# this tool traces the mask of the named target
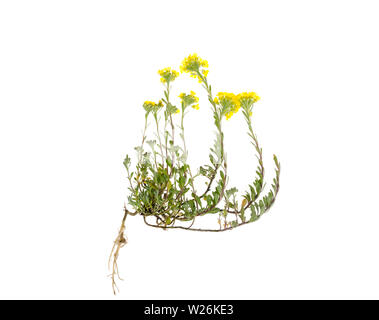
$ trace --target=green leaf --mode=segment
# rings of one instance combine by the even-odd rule
[[[257,214],[256,210],[254,206],[249,207],[251,208],[251,213],[250,222],[254,222],[254,221],[258,220],[259,216],[257,216]]]
[[[200,197],[198,196],[194,193],[192,193],[192,195],[199,206],[202,207],[202,205]]]
[[[234,194],[238,192],[238,189],[234,187],[225,191],[227,198],[228,198]]]
[[[130,158],[127,154],[123,162],[123,163],[126,169],[128,170],[131,162],[131,159]]]

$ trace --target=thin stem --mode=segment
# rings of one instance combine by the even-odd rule
[[[182,103],[182,107],[181,124],[181,132],[183,144],[184,153],[187,160],[188,153],[186,145],[185,135],[184,128],[184,115],[185,109],[183,101]],[[196,191],[194,185],[194,179],[190,168],[188,165],[188,171],[190,175],[191,183],[191,187],[194,194],[196,194]],[[198,205],[197,201],[195,201],[197,208],[198,210]]]
[[[142,140],[140,148],[138,163],[140,163],[142,159],[142,155],[143,151],[142,153],[144,143],[146,138],[146,134],[148,119],[148,114],[145,115],[145,120],[143,134]]]
[[[214,101],[211,90],[211,88],[208,84],[206,76],[205,78],[198,70],[197,74],[201,79],[208,94],[208,99],[213,107],[215,122],[216,127],[220,136],[221,157],[220,162],[221,163],[223,162],[224,173],[224,177],[222,183],[222,187],[221,191],[220,196],[217,203],[210,207],[213,209],[219,204],[223,197],[226,185],[227,175],[227,164],[224,149],[224,134],[222,130],[222,116],[219,111],[215,102]],[[219,164],[216,168],[214,177],[211,179],[206,191],[203,196],[209,191],[211,187],[211,183],[212,183],[220,166]],[[200,215],[207,213],[203,210]]]
[[[259,175],[256,181],[259,181],[261,187],[255,198],[251,200],[245,205],[244,210],[248,209],[257,199],[263,190],[263,184],[265,173],[265,171],[263,163],[263,154],[262,149],[259,144],[258,140],[253,130],[251,120],[250,111],[248,107],[244,107],[244,114],[246,122],[248,126],[249,135],[252,139],[252,143],[258,154],[257,159],[258,157],[258,165],[259,163],[258,169]],[[228,210],[229,213],[239,213],[239,211],[237,210]]]
[[[154,117],[156,125],[157,136],[158,138],[161,155],[162,161],[162,166],[164,166],[164,158],[162,144],[160,134],[159,128],[159,124],[157,116],[157,113],[154,113]]]
[[[169,117],[171,128],[172,133],[171,134],[171,139],[170,143],[172,148],[171,153],[171,163],[172,167],[170,175],[171,176],[174,170],[173,169],[175,165],[175,152],[173,146],[174,146],[175,138],[175,129],[173,121],[171,112],[170,111]],[[167,84],[166,91],[167,105],[170,105],[170,99],[169,101],[170,93],[170,84],[168,81]]]

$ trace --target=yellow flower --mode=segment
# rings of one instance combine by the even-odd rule
[[[161,100],[157,103],[150,101],[146,101],[143,103],[143,107],[147,113],[153,112],[157,112],[159,109],[163,107],[163,103]]]
[[[176,112],[174,113],[180,113],[180,109],[176,109]]]
[[[199,104],[195,105],[199,100],[199,99],[194,91],[190,91],[190,94],[181,93],[179,96],[181,98],[183,106],[184,109],[189,106],[191,106],[195,109],[198,110],[199,108]]]
[[[254,92],[245,92],[238,94],[237,97],[242,108],[243,108],[246,116],[247,114],[250,118],[252,115],[252,110],[255,102],[259,101],[260,97]]]
[[[209,70],[204,69],[203,68],[202,73],[204,76],[204,77],[208,77],[207,76],[209,72]]]
[[[226,115],[226,120],[229,120],[233,114],[233,112],[230,112],[226,113],[225,117]]]
[[[254,92],[245,92],[238,94],[238,96],[237,96],[241,104],[244,104],[249,105],[260,100],[260,97]]]
[[[208,61],[206,60],[202,60],[201,62],[201,66],[207,68],[208,68]]]
[[[208,72],[209,71],[204,69],[204,68],[208,68],[208,63],[207,61],[202,59],[195,53],[194,53],[185,58],[182,62],[182,63],[180,67],[180,71],[183,72],[190,73],[191,77],[196,78],[201,82],[203,81],[201,74],[205,77],[207,76]]]
[[[163,83],[167,83],[171,81],[174,81],[179,75],[179,73],[178,72],[174,70],[169,67],[162,69],[158,71],[158,73],[161,77],[160,81]]]
[[[214,99],[215,103],[220,104],[222,108],[222,114],[225,114],[227,121],[233,114],[237,113],[241,106],[240,99],[235,94],[231,93],[223,92],[219,92],[216,98]]]

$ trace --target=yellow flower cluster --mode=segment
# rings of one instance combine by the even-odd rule
[[[168,83],[175,80],[179,75],[179,73],[178,72],[174,70],[169,67],[162,69],[158,71],[158,73],[161,77],[161,79],[160,79],[162,83]]]
[[[233,115],[238,112],[238,111],[242,105],[245,108],[249,108],[251,107],[253,103],[261,99],[255,92],[244,92],[237,95],[233,94],[234,93],[219,92],[214,99],[214,103],[221,105],[223,109],[223,114],[225,114],[227,121]],[[250,108],[248,111],[250,117],[252,114]]]
[[[145,101],[143,105],[143,107],[147,113],[153,112],[157,112],[159,109],[163,107],[163,103],[161,100],[157,103],[150,101]]]
[[[215,103],[221,105],[223,108],[223,114],[225,114],[227,121],[233,114],[237,113],[240,108],[241,104],[239,99],[238,96],[232,93],[223,92],[219,92],[214,100]]]
[[[254,92],[245,92],[238,94],[238,96],[237,96],[241,104],[250,104],[256,102],[260,100],[260,97]]]
[[[207,77],[209,71],[203,68],[208,68],[208,61],[202,59],[195,53],[190,55],[183,60],[181,66],[180,65],[180,70],[183,74],[183,72],[190,73],[192,78],[197,78],[201,83],[202,81],[202,77]]]
[[[191,105],[193,109],[199,110],[199,103],[198,105],[199,99],[194,91],[190,91],[190,94],[182,93],[179,96],[181,99],[185,110],[186,107]]]

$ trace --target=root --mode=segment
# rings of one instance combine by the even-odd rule
[[[124,235],[125,227],[125,221],[128,214],[126,207],[124,207],[124,215],[118,235],[114,242],[111,253],[110,254],[108,262],[108,267],[111,272],[111,275],[113,293],[116,295],[116,291],[118,292],[119,290],[116,283],[116,276],[119,280],[123,280],[120,277],[117,262],[119,254],[120,249],[126,245],[127,243],[127,237],[126,239]]]

